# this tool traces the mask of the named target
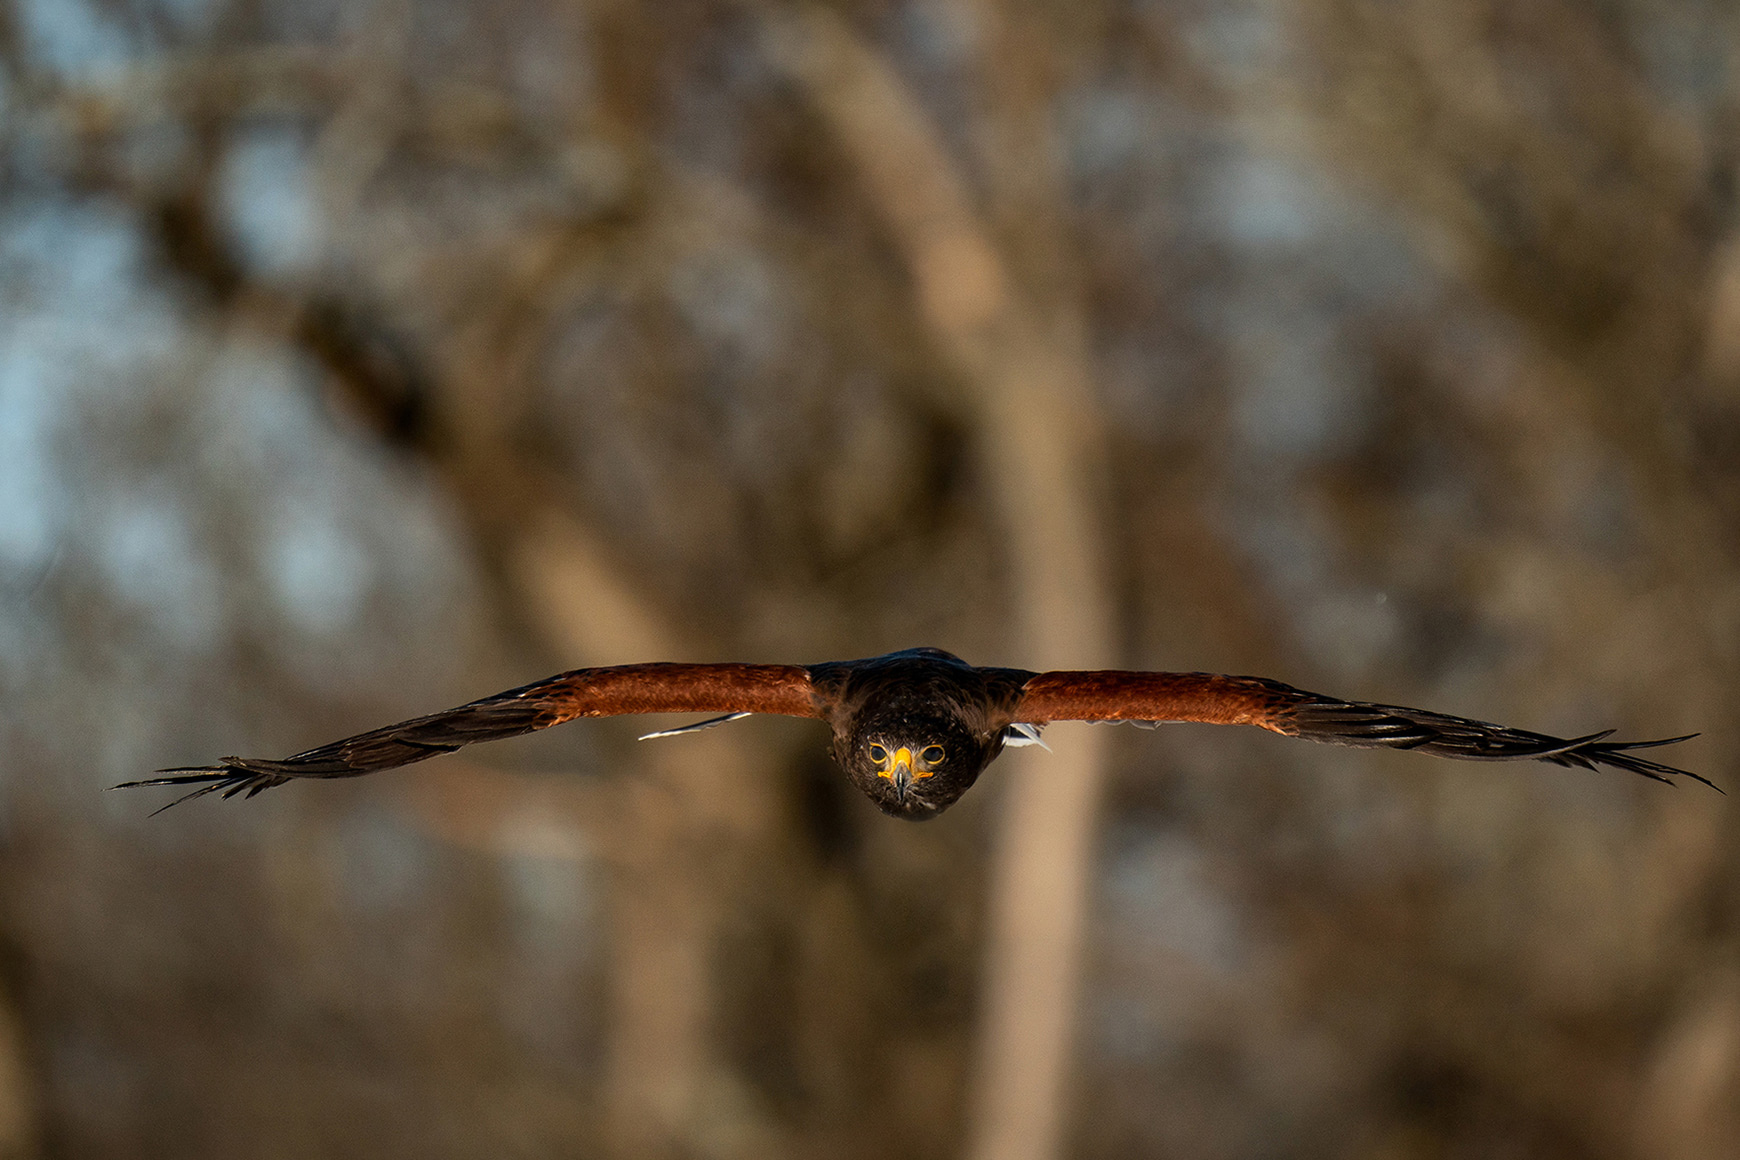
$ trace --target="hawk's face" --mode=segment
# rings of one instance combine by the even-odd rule
[[[953,716],[931,713],[901,714],[867,715],[848,736],[836,740],[836,757],[854,783],[885,813],[919,821],[937,815],[962,795],[1001,748],[1001,741],[978,738]]]

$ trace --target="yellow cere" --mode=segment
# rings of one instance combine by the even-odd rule
[[[878,777],[893,779],[895,769],[903,765],[912,772],[914,780],[935,776],[933,770],[919,768],[912,752],[908,747],[902,746],[895,750],[890,761],[887,749],[879,745],[871,745],[870,750],[871,757],[880,764],[886,763],[886,768],[879,770]],[[935,754],[935,763],[941,761],[942,753],[940,747],[930,746],[923,751],[927,759]]]

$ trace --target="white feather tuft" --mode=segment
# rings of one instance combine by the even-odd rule
[[[1041,726],[1028,723],[1017,723],[1007,726],[1003,732],[1004,746],[1012,748],[1031,746],[1037,746],[1049,752],[1051,748],[1041,739],[1040,732]]]
[[[754,715],[749,712],[738,712],[676,728],[641,735],[638,740],[646,740],[667,737],[699,731]]]

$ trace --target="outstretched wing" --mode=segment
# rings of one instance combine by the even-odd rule
[[[1639,756],[1633,751],[1677,743],[1695,735],[1629,743],[1607,741],[1610,730],[1571,740],[1413,708],[1349,701],[1305,691],[1269,679],[1201,673],[1163,673],[1112,671],[1056,671],[1038,674],[1026,683],[1013,720],[1035,725],[1057,720],[1156,722],[1168,721],[1255,725],[1280,734],[1351,747],[1409,749],[1438,756],[1475,760],[1537,760],[1592,769],[1602,764],[1668,783],[1676,774],[1719,788],[1697,774]]]
[[[279,760],[226,757],[214,765],[160,770],[161,776],[115,787],[193,785],[198,787],[169,805],[220,790],[226,798],[242,792],[249,796],[297,777],[331,778],[356,776],[406,765],[474,743],[512,737],[584,717],[673,712],[759,713],[814,717],[822,714],[805,668],[779,665],[655,663],[575,670],[438,713],[412,719],[340,740]]]

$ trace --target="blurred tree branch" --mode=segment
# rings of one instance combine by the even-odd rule
[[[525,375],[525,352],[539,341],[549,280],[562,275],[579,254],[562,234],[547,240],[506,293],[499,285],[456,337],[446,365],[434,372],[343,298],[275,287],[250,276],[213,220],[208,164],[179,186],[162,190],[132,184],[99,147],[122,115],[149,115],[135,99],[74,99],[82,130],[84,181],[141,207],[171,268],[209,297],[216,310],[280,336],[316,360],[342,408],[365,420],[386,442],[417,454],[441,475],[494,568],[498,610],[533,655],[568,667],[688,656],[694,646],[620,569],[600,543],[566,508],[567,488],[516,449],[510,431],[516,408],[503,404]],[[752,777],[739,738],[725,730],[637,754],[643,775],[632,791],[583,785],[554,792],[535,781],[496,776],[474,783],[451,769],[421,781],[406,800],[437,834],[505,854],[521,839],[475,813],[480,791],[500,793],[491,815],[509,820],[542,810],[550,827],[570,826],[609,850],[620,893],[612,909],[612,1047],[606,1097],[613,1152],[626,1158],[687,1154],[699,1137],[718,1130],[707,1107],[722,1067],[712,1033],[717,988],[710,971],[721,923],[738,909],[725,899],[746,886],[746,866],[780,812],[767,798],[768,779]],[[236,76],[194,68],[162,88],[180,113],[198,120],[240,103],[230,84],[254,96],[325,89],[309,80],[330,80],[319,61],[270,54]],[[764,1139],[771,1126],[755,1125],[750,1138]],[[434,111],[433,122],[459,123]]]
[[[1733,400],[1710,396],[1703,371],[1710,344],[1708,307],[1725,200],[1721,189],[1734,181],[1732,152],[1715,146],[1688,113],[1651,91],[1634,51],[1625,48],[1613,12],[1555,0],[1500,6],[1477,0],[1432,4],[1336,1],[1295,7],[1293,15],[1315,57],[1287,103],[1303,113],[1312,139],[1331,157],[1408,205],[1436,253],[1509,317],[1524,323],[1549,359],[1538,369],[1549,380],[1565,372],[1572,381],[1550,388],[1566,412],[1582,412],[1639,483],[1666,499],[1706,491],[1714,463],[1696,453],[1700,437],[1675,428],[1668,411],[1691,402],[1722,432],[1735,426]],[[1712,543],[1712,536],[1684,527],[1665,540],[1688,545]],[[1740,506],[1725,502],[1715,514],[1731,532],[1740,526]]]

